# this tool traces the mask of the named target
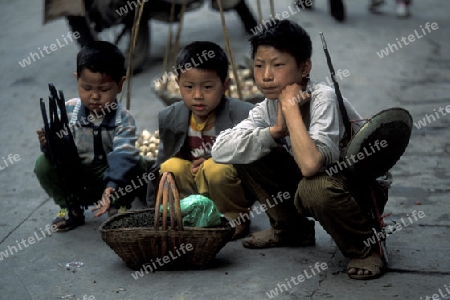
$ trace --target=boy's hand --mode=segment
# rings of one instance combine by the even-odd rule
[[[102,215],[109,210],[111,203],[111,194],[114,193],[114,188],[110,187],[107,187],[104,191],[102,198],[100,202],[96,207],[92,209],[92,212],[98,211],[94,214],[94,218],[98,217]]]
[[[203,157],[196,159],[192,162],[192,173],[195,174],[196,174],[201,165],[205,160],[205,158]]]
[[[283,114],[281,103],[279,100],[278,104],[277,115],[276,124],[272,127],[269,128],[270,133],[273,139],[275,140],[283,138],[289,134],[285,118]]]
[[[43,146],[45,146],[47,143],[44,130],[42,129],[37,130],[36,132],[38,136],[39,143]]]
[[[285,87],[280,94],[278,99],[281,104],[283,109],[287,111],[291,110],[303,105],[311,100],[311,95],[303,91],[299,85],[295,83]]]

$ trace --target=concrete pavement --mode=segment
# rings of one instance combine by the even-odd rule
[[[442,0],[414,1],[412,19],[400,20],[395,19],[393,0],[386,4],[383,16],[368,13],[365,1],[347,0],[348,22],[338,25],[328,14],[327,1],[317,1],[314,11],[301,11],[289,17],[305,27],[313,39],[313,78],[324,82],[329,75],[318,32],[324,32],[335,68],[349,71],[350,75],[339,81],[343,93],[363,115],[369,117],[383,109],[398,106],[409,109],[416,123],[421,119],[426,126],[416,126],[406,153],[392,170],[394,181],[386,211],[393,213],[387,220],[404,221],[402,229],[388,237],[389,271],[377,281],[351,281],[345,272],[346,261],[326,232],[316,223],[317,245],[313,247],[245,250],[239,242],[231,242],[224,247],[209,269],[198,271],[158,271],[134,280],[134,271],[126,267],[119,257],[102,242],[98,228],[105,218],[93,219],[91,213],[86,214],[87,224],[68,233],[50,233],[45,229],[57,212],[57,208],[40,187],[32,171],[39,149],[35,131],[42,124],[37,99],[48,96],[47,83],[52,82],[68,96],[77,96],[74,76],[77,45],[70,43],[22,68],[18,62],[45,45],[49,45],[70,30],[63,20],[42,27],[42,4],[19,0],[0,3],[2,13],[0,88],[1,92],[0,171],[0,252],[8,251],[9,255],[0,260],[0,299],[181,299],[266,299],[275,288],[283,287],[283,292],[273,299],[422,299],[441,298],[450,292],[450,245],[449,241],[450,211],[447,203],[450,193],[450,115],[430,118],[440,108],[450,104],[450,42],[448,38],[450,2]],[[152,57],[144,71],[133,79],[131,111],[136,117],[140,131],[145,128],[152,131],[157,129],[156,113],[165,106],[150,90],[150,81],[162,75],[162,62],[168,26],[155,22],[152,27]],[[182,45],[198,39],[215,41],[224,46],[219,15],[207,8],[187,14],[181,41]],[[249,52],[247,37],[235,15],[229,12],[227,19],[233,49],[239,63]],[[382,58],[376,53],[414,33],[416,29],[422,37],[398,47]],[[261,214],[253,219],[252,232],[268,227],[267,217]],[[281,13],[293,5],[290,0],[276,1],[275,11]],[[73,261],[81,261],[85,265],[75,272],[66,268],[65,264]],[[422,31],[427,22],[438,24],[438,28],[424,35]],[[303,274],[306,278],[302,283],[287,285],[289,279]],[[413,211],[423,211],[424,217],[410,222]],[[310,269],[325,262],[327,267],[314,275]],[[268,16],[269,4],[263,3],[263,12]],[[17,158],[13,162],[6,160],[9,154]],[[255,1],[248,1],[255,11]]]

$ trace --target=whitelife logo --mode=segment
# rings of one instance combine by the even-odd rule
[[[439,28],[437,23],[435,22],[432,23],[428,22],[425,25],[425,29],[421,25],[420,25],[423,35],[419,35],[421,34],[417,30],[414,30],[414,34],[410,34],[406,39],[406,37],[402,36],[400,40],[396,37],[397,44],[392,44],[388,43],[386,48],[385,48],[381,50],[376,53],[380,58],[383,58],[398,50],[403,47],[401,42],[399,41],[401,40],[405,46],[408,45],[413,42],[416,41],[416,38],[419,39],[427,35],[427,32],[431,34],[431,30],[436,30]],[[409,43],[405,40],[408,39]],[[426,31],[425,31],[426,28],[428,30]]]
[[[18,62],[21,67],[24,68],[37,60],[38,60],[44,57],[45,55],[43,51],[48,55],[65,46],[69,44],[69,41],[65,38],[67,38],[72,42],[77,39],[80,38],[80,34],[76,31],[72,33],[73,32],[69,31],[66,36],[62,35],[63,38],[65,43],[61,43],[58,37],[56,40],[57,44],[53,43],[49,47],[44,45],[42,51],[40,47],[38,47],[38,53],[34,52],[30,52],[30,55],[26,58],[21,61]],[[52,51],[48,51],[49,48]]]
[[[16,240],[16,246],[8,246],[6,250],[2,251],[0,251],[0,261],[1,261],[27,248],[31,245],[43,239],[48,236],[57,231],[57,227],[55,224],[51,225],[47,224],[44,229],[40,228],[40,232],[34,232],[34,236],[27,237],[29,238],[27,239],[21,239],[20,241]]]
[[[118,15],[120,16],[127,15],[129,11],[128,8],[130,9],[130,12],[142,5],[144,2],[148,2],[150,0],[138,0],[136,1],[127,1],[127,4],[115,10]],[[133,8],[132,6],[133,4]]]
[[[87,125],[95,121],[95,119],[104,116],[112,111],[117,109],[118,107],[118,103],[114,102],[110,103],[105,103],[105,108],[101,107],[101,114],[94,110],[94,114],[90,114],[86,117],[80,117],[82,118],[74,123],[70,123],[68,127],[70,128],[64,127],[64,129],[61,129],[60,132],[55,132],[59,139],[60,138],[64,138],[63,137],[68,135],[69,133],[69,128],[72,130],[75,127],[81,128],[83,125]]]
[[[9,154],[6,160],[5,157],[2,157],[2,158],[4,165],[3,167],[2,164],[1,162],[0,164],[0,171],[5,169],[11,165],[12,165],[16,162],[20,161],[20,159],[21,159],[19,154]],[[9,160],[9,165],[8,163]]]
[[[287,290],[292,289],[291,281],[294,285],[297,285],[303,282],[307,279],[309,279],[317,275],[322,271],[324,271],[328,269],[328,265],[324,262],[320,263],[321,262],[316,262],[314,268],[310,265],[310,273],[306,269],[302,271],[304,275],[300,274],[296,277],[293,276],[289,279],[286,278],[286,284],[282,283],[278,283],[276,287],[268,292],[266,292],[266,294],[270,300],[276,297],[285,291],[289,291]],[[316,269],[317,273],[314,271]]]
[[[154,79],[154,83],[159,83],[163,84],[170,80],[171,76],[173,76],[177,77],[182,74],[179,72],[183,73],[199,66],[204,62],[206,62],[209,58],[213,58],[215,57],[215,53],[212,49],[208,51],[204,50],[201,54],[197,52],[197,60],[193,57],[191,58],[191,62],[188,62],[183,65],[173,66],[172,65],[173,73],[172,71],[168,72],[167,71],[159,78],[155,80]]]
[[[374,147],[370,142],[369,144],[371,151],[368,151],[365,146],[363,149],[365,151],[358,152],[357,155],[351,154],[350,157],[345,157],[345,159],[339,162],[333,166],[328,168],[328,169],[324,171],[330,176],[336,174],[340,171],[342,171],[347,168],[351,166],[361,160],[362,160],[367,157],[372,155],[378,151],[388,146],[386,139],[381,141],[377,140],[374,143]],[[376,149],[373,148],[375,147]]]
[[[280,15],[280,13],[276,13],[275,16],[271,16],[268,20],[262,20],[260,24],[254,28],[250,29],[253,35],[256,35],[263,32],[265,30],[266,30],[275,24],[275,19],[279,20],[280,21],[286,19],[287,19],[301,11],[302,9],[306,9],[308,7],[312,6],[313,3],[312,0],[298,0],[296,5],[295,6],[295,10],[290,6],[289,5],[288,10],[283,11]]]
[[[381,231],[380,232],[376,232],[372,237],[364,241],[364,243],[366,247],[371,247],[369,246],[374,245],[379,241],[383,240],[389,236],[393,233],[398,231],[409,226],[414,222],[411,218],[409,214],[407,214],[408,219],[409,223],[405,222],[404,218],[401,218],[401,223],[399,222],[394,225],[389,225],[386,229],[385,233]],[[419,221],[418,220],[419,217],[421,219],[425,217],[425,215],[424,211],[418,211],[418,213],[415,209],[411,214],[415,221]]]
[[[296,105],[300,103],[304,100],[310,97],[307,93],[302,92],[304,91],[300,91],[298,95],[295,96],[288,100],[288,102],[292,105]],[[350,74],[349,70],[345,69],[344,70],[338,69],[335,74],[334,78],[337,82],[336,77],[340,80],[343,80],[342,76],[345,78],[349,76]],[[326,79],[326,81],[318,83],[318,84],[329,85],[329,86],[334,88],[334,84],[328,76],[324,78]]]
[[[414,126],[418,129],[422,129],[420,128],[425,127],[429,124],[436,121],[436,119],[440,119],[440,116],[436,110],[435,108],[434,111],[435,115],[431,114],[426,114],[424,118],[417,121],[419,122],[415,123],[414,122]],[[437,110],[441,113],[442,116],[446,116],[449,112],[450,114],[450,105],[447,105],[445,108],[441,107]]]
[[[449,286],[446,285],[448,284],[444,284],[445,290],[449,294],[445,294],[440,287],[438,290],[439,294],[434,294],[431,296],[426,295],[424,298],[422,297],[419,298],[422,300],[422,299],[427,300],[446,300],[450,298],[448,297],[450,294]]]
[[[248,213],[240,213],[238,217],[229,221],[230,226],[235,227],[244,223],[252,218],[254,218],[255,214],[258,215],[264,212],[269,208],[271,208],[275,206],[279,203],[281,203],[285,200],[289,199],[291,197],[289,192],[281,192],[281,191],[277,193],[276,198],[273,194],[272,196],[273,204],[271,203],[269,198],[265,199],[265,203],[262,203],[258,206],[254,205],[251,209],[250,208]]]
[[[204,142],[203,141],[201,146],[195,149],[191,150],[192,157],[193,156],[197,158],[205,156],[211,155],[211,153],[213,145],[215,139],[214,138],[212,142],[208,142],[206,143]]]
[[[137,178],[139,185],[135,183],[134,179],[131,180],[131,184],[127,185],[124,187],[118,187],[114,192],[114,193],[109,195],[109,199],[110,203],[114,200],[124,196],[142,187],[155,179],[156,179],[156,175],[154,173],[150,172],[149,174],[145,173],[143,173],[142,178],[139,174]],[[94,205],[97,209],[101,208],[101,207],[106,205],[105,200],[102,198],[101,200],[97,201]],[[120,197],[119,195],[120,192]]]
[[[188,252],[193,250],[194,249],[192,244],[187,242],[186,246],[183,242],[179,247],[174,249],[176,253],[176,255],[170,251],[169,251],[168,255],[166,255],[162,258],[156,258],[156,262],[152,260],[148,263],[144,264],[140,270],[135,272],[130,275],[136,280],[142,277],[150,272],[155,272],[155,270],[159,267],[155,264],[157,263],[161,267],[175,260]],[[182,253],[179,252],[181,251]]]

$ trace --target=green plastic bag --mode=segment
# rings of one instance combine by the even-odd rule
[[[216,227],[222,225],[221,219],[222,215],[212,200],[202,195],[194,194],[180,200],[180,207],[183,220],[183,226],[192,227]],[[160,207],[160,212],[162,212],[162,204]]]

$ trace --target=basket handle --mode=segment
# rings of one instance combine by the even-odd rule
[[[158,193],[156,198],[155,209],[154,227],[155,231],[159,231],[159,208],[162,201],[163,208],[162,223],[162,230],[167,230],[167,210],[169,202],[170,201],[171,228],[176,230],[175,218],[175,214],[176,216],[179,230],[184,230],[183,226],[182,219],[180,204],[180,197],[173,176],[170,172],[163,172],[159,185]]]
[[[159,209],[161,202],[162,198],[162,194],[164,183],[166,180],[166,179],[168,173],[164,172],[161,177],[160,179],[157,196],[156,198],[155,207],[154,225],[154,229],[156,232],[159,228]]]
[[[171,212],[171,218],[175,223],[175,212],[177,217],[178,225],[180,230],[184,230],[182,219],[181,209],[180,204],[180,198],[178,189],[177,189],[175,181],[173,177],[172,173],[169,173],[167,177],[168,182],[169,180],[169,185],[171,188],[172,193],[171,194],[173,197],[173,202],[169,205],[174,209],[173,214]],[[175,228],[174,224],[173,225]]]

